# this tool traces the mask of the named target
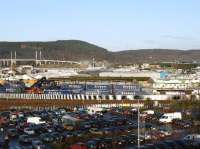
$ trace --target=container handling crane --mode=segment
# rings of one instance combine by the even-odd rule
[[[35,94],[39,94],[43,93],[43,91],[44,89],[49,87],[52,86],[56,86],[55,82],[51,80],[48,80],[44,77],[43,77],[30,87],[25,89],[25,93]]]

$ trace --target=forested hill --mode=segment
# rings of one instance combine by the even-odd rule
[[[75,60],[79,61],[84,60],[92,60],[93,57],[97,60],[105,60],[112,63],[119,63],[123,64],[128,63],[135,63],[154,62],[173,61],[177,60],[188,61],[200,61],[200,50],[185,50],[187,51],[181,50],[159,49],[148,49],[132,50],[128,50],[117,52],[112,52],[108,50],[103,48],[83,41],[75,40],[58,40],[60,41],[42,42],[0,42],[0,58],[10,58],[11,51],[13,51],[13,56],[15,50],[17,54],[17,58],[35,58],[35,51],[42,51],[42,58],[52,59],[69,60]]]

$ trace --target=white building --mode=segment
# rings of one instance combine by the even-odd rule
[[[199,79],[193,76],[179,76],[181,77],[174,78],[162,79],[158,79],[154,81],[153,86],[153,90],[154,94],[167,94],[176,95],[191,94],[196,93],[195,90],[197,90],[199,85],[200,81]]]
[[[153,79],[153,80],[158,79],[160,78],[160,74],[159,72],[151,71],[112,71],[110,72],[103,72],[99,73],[99,76],[102,77],[149,77]]]
[[[159,80],[155,80],[154,85],[153,83],[153,88],[156,89],[184,89],[182,90],[186,89],[194,87],[193,86],[193,84],[191,80],[175,79],[166,79],[162,80],[160,78]]]

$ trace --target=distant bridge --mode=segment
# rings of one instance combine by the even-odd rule
[[[15,64],[17,64],[17,62],[33,62],[37,65],[48,64],[80,64],[78,65],[82,64],[80,62],[72,61],[60,60],[44,59],[40,60],[36,59],[0,59],[0,65],[3,66],[9,66]]]
[[[25,59],[19,58],[17,58],[17,55],[15,50],[14,57],[13,57],[12,51],[11,54],[10,60],[9,58],[4,58],[0,59],[0,66],[12,66],[13,64],[17,64],[17,62],[34,62],[37,67],[37,65],[48,64],[79,64],[79,65],[82,63],[75,61],[59,60],[46,59],[42,58],[42,54],[40,50],[39,56],[38,58],[38,53],[39,52],[35,51],[35,58],[28,58],[30,59],[26,58]]]

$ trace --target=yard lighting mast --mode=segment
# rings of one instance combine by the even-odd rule
[[[138,145],[137,143],[138,149],[140,149],[140,107],[139,103],[140,105],[139,99],[138,97],[137,102],[138,110],[137,108],[138,114],[137,112],[138,116],[138,143],[137,141]]]

